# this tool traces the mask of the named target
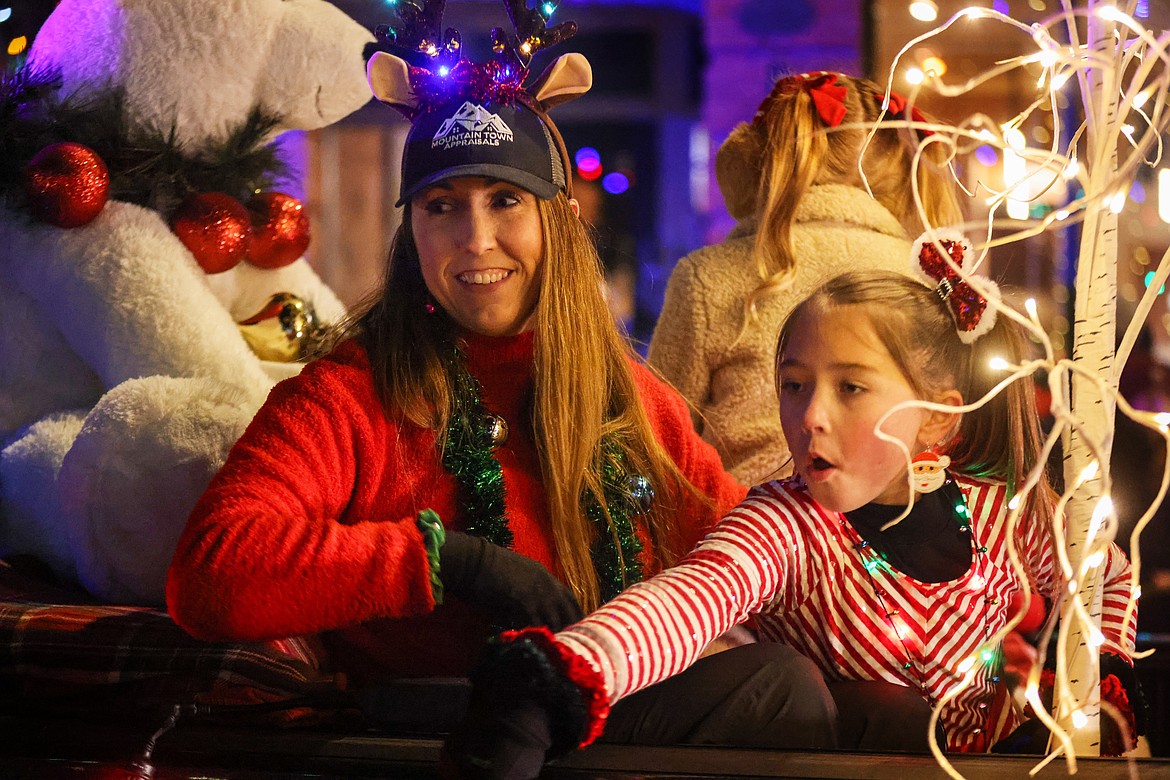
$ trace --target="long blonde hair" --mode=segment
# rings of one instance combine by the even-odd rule
[[[672,518],[680,499],[698,494],[657,439],[641,401],[630,360],[634,354],[617,328],[603,296],[602,265],[591,240],[563,193],[548,201],[537,200],[544,237],[543,277],[535,316],[533,429],[548,503],[549,522],[561,567],[582,608],[589,612],[600,604],[600,587],[591,552],[598,533],[582,507],[582,494],[588,490],[608,513],[602,488],[603,436],[614,442],[628,472],[647,476],[657,493],[646,521],[658,565],[669,566],[684,550],[673,549]],[[440,311],[429,317],[422,312],[428,294],[421,273],[408,204],[393,245],[382,290],[367,301],[340,337],[357,337],[369,354],[377,389],[387,411],[435,432],[444,448],[454,384],[442,348],[455,336],[455,325]]]
[[[790,337],[792,326],[804,312],[847,306],[861,307],[875,332],[919,398],[930,399],[951,388],[959,389],[965,404],[982,398],[1003,376],[990,369],[992,356],[999,356],[1016,365],[1026,360],[1026,339],[1019,325],[1008,317],[999,316],[993,328],[970,345],[963,343],[945,303],[926,285],[896,273],[881,271],[858,271],[834,277],[795,307],[781,328],[777,345],[777,368]],[[1042,455],[1042,438],[1032,382],[1016,381],[979,408],[961,416],[957,431],[948,442],[947,451],[956,472],[1005,481],[1013,494]],[[1025,510],[1046,523],[1051,518],[1055,499],[1046,464],[1040,483],[1030,495]]]
[[[759,173],[754,204],[758,222],[754,246],[754,258],[761,282],[745,301],[745,322],[752,317],[755,301],[786,286],[796,265],[792,232],[798,206],[812,186],[833,183],[861,184],[858,168],[859,157],[872,194],[902,225],[908,236],[918,235],[923,228],[910,185],[911,172],[915,173],[927,221],[934,226],[958,225],[962,216],[955,183],[938,145],[929,145],[915,171],[916,138],[911,131],[880,126],[861,155],[865,141],[879,116],[885,91],[871,81],[836,73],[837,82],[845,87],[845,115],[839,127],[826,128],[807,89],[787,87],[788,82],[801,76],[780,79],[750,125],[744,125],[736,132],[754,138],[743,147],[754,150]]]

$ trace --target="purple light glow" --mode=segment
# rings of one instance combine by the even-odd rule
[[[602,185],[606,192],[616,195],[624,193],[629,189],[629,180],[625,174],[618,172],[613,172],[605,176],[602,181]]]

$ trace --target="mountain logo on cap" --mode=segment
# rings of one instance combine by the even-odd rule
[[[455,113],[441,124],[432,141],[432,149],[437,148],[445,149],[462,146],[498,146],[502,141],[513,142],[513,133],[510,127],[496,114],[470,101],[465,101]]]

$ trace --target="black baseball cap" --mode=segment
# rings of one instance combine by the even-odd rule
[[[463,176],[479,176],[510,182],[547,201],[566,188],[566,171],[556,131],[547,115],[542,116],[522,103],[505,103],[462,97],[448,101],[414,119],[406,140],[403,156],[400,196],[396,205],[402,206],[421,190],[442,180]]]

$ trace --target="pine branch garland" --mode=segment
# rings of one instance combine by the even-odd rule
[[[31,158],[47,145],[67,141],[83,144],[101,156],[110,173],[110,198],[130,202],[168,214],[193,194],[221,191],[245,203],[256,191],[272,189],[287,178],[287,170],[273,146],[264,142],[280,120],[256,108],[227,137],[192,152],[179,146],[173,126],[168,132],[132,128],[123,91],[112,86],[84,96],[60,97],[61,80],[57,74],[28,68],[0,77],[0,200],[18,208],[23,207],[22,170]]]

